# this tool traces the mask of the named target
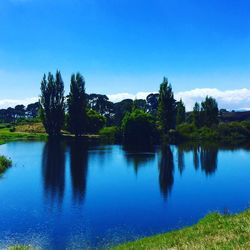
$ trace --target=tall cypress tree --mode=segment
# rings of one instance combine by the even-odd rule
[[[64,84],[61,75],[57,70],[55,78],[49,71],[47,79],[45,73],[42,80],[41,85],[41,94],[39,102],[40,102],[41,118],[46,131],[50,136],[55,136],[59,135],[64,122],[64,113],[65,109],[64,104]]]
[[[163,81],[160,86],[159,97],[158,116],[160,127],[163,133],[166,134],[168,133],[170,129],[174,129],[176,124],[176,102],[174,98],[174,94],[173,94],[171,85],[168,83],[168,79],[164,77]]]
[[[208,127],[212,127],[210,126],[214,125],[218,124],[218,115],[219,111],[217,102],[214,98],[210,97],[207,96],[205,100],[201,103],[201,107],[202,119],[203,125],[207,126]]]
[[[182,100],[181,98],[179,102],[177,102],[176,120],[176,124],[178,125],[184,123],[186,119],[186,112],[184,104]]]
[[[196,127],[199,128],[202,126],[201,115],[201,111],[199,103],[196,102],[193,108],[193,112],[192,114],[193,118],[193,122]]]
[[[71,79],[70,92],[67,100],[68,108],[68,116],[69,114],[68,123],[68,128],[71,133],[75,134],[75,136],[79,136],[83,134],[86,130],[86,104],[85,85],[85,81],[81,74],[77,72],[76,76],[74,73],[71,77]]]

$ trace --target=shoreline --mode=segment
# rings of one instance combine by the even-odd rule
[[[250,249],[250,209],[240,213],[229,215],[224,215],[217,213],[212,213],[207,215],[194,225],[162,234],[146,237],[135,241],[129,242],[110,248],[110,250],[146,250],[155,249],[153,250],[162,249]]]
[[[250,249],[250,209],[246,210],[246,211],[234,214],[227,215],[223,215],[219,213],[210,213],[193,225],[165,233],[147,237],[108,248],[110,250],[145,250],[178,249],[184,250],[191,249]],[[11,246],[6,249],[10,250],[32,250],[37,248],[27,245],[17,245],[15,246]]]

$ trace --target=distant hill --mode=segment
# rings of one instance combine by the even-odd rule
[[[240,111],[236,112],[222,112],[220,115],[220,120],[224,122],[225,122],[242,121],[250,119],[250,111]]]

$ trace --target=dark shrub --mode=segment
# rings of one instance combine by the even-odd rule
[[[87,132],[92,134],[96,134],[97,133],[104,127],[106,122],[106,118],[97,112],[93,110],[88,110],[87,113]]]
[[[0,174],[1,174],[8,168],[12,165],[12,161],[4,156],[0,156]]]
[[[104,141],[110,143],[121,142],[121,132],[120,128],[115,126],[110,126],[112,127],[106,127],[102,128],[99,132],[99,134]]]
[[[149,114],[141,110],[137,109],[132,112],[126,114],[122,121],[122,126],[123,140],[125,144],[130,145],[146,145],[154,143],[157,134],[155,124],[154,118]]]

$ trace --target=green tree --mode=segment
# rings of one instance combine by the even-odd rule
[[[121,127],[123,135],[124,143],[127,145],[131,145],[144,146],[149,145],[153,143],[156,137],[156,133],[155,124],[153,117],[149,114],[144,112],[144,111],[139,109],[135,109],[130,113],[126,113],[122,121],[122,125]]]
[[[105,126],[106,120],[106,118],[99,113],[94,110],[91,109],[87,111],[87,132],[93,134],[97,133],[101,129]]]
[[[133,105],[132,109],[140,109],[144,111],[146,111],[146,100],[142,99],[136,99],[133,101]]]
[[[131,112],[133,108],[133,100],[131,99],[125,99],[120,102],[116,103],[114,103],[114,116],[113,120],[114,125],[120,126],[122,121],[122,120],[127,112]]]
[[[207,96],[205,100],[201,104],[202,123],[202,124],[208,127],[210,127],[213,125],[218,124],[218,114],[219,112],[218,105],[215,99]]]
[[[45,73],[41,83],[41,95],[39,100],[40,104],[41,118],[46,131],[50,136],[55,136],[59,135],[64,122],[64,113],[65,109],[64,102],[64,84],[61,75],[58,70],[55,77],[49,72],[47,79]]]
[[[196,102],[194,106],[192,116],[193,114],[193,122],[195,126],[195,127],[200,128],[202,124],[201,123],[201,111],[199,103]]]
[[[68,130],[76,136],[79,136],[83,134],[86,130],[86,102],[85,87],[85,83],[84,79],[80,73],[75,74],[77,75],[73,74],[71,78],[70,92],[67,99],[68,111]]]
[[[176,113],[176,124],[178,125],[184,123],[186,120],[186,112],[184,104],[182,100],[181,98],[179,102],[177,102]]]
[[[168,83],[168,79],[164,77],[163,81],[160,86],[159,97],[158,115],[160,127],[163,133],[166,134],[168,133],[170,129],[174,129],[176,124],[176,102],[174,98],[174,94],[173,94],[171,85]]]

